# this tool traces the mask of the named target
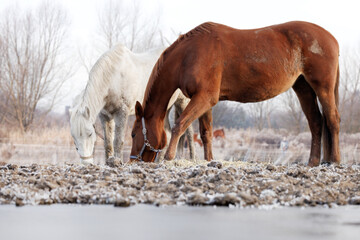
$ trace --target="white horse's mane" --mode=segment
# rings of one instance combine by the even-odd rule
[[[105,95],[111,80],[111,77],[114,72],[118,62],[120,61],[124,53],[127,49],[124,45],[118,44],[108,51],[103,54],[97,61],[92,68],[89,74],[89,81],[88,81],[85,89],[74,99],[73,104],[73,111],[78,111],[82,112],[85,111],[85,107],[89,107],[91,114],[96,114],[95,109],[99,108],[104,101],[103,97]]]

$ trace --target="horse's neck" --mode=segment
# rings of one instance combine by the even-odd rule
[[[154,66],[164,48],[156,48],[158,49],[153,49],[148,52],[144,53],[133,54],[132,57],[132,61],[134,62],[137,67],[136,71],[138,74],[135,78],[130,81],[134,82],[138,83],[134,85],[136,88],[133,92],[137,92],[137,96],[134,98],[138,101],[142,102],[144,98],[144,96],[149,79],[149,77]]]
[[[165,116],[169,102],[177,87],[175,84],[168,81],[162,81],[161,77],[158,77],[153,84],[148,95],[148,98],[144,100],[143,104],[144,112],[145,119],[149,118],[154,119],[158,119],[163,120]],[[163,79],[166,79],[166,77],[164,78]]]
[[[126,54],[127,50],[122,45],[118,45],[112,49],[102,55],[94,65],[89,75],[89,80],[83,94],[82,99],[82,107],[88,107],[90,110],[90,118],[94,123],[98,114],[105,105],[108,98],[105,97],[109,94],[109,88],[113,86],[112,81],[118,81],[118,78],[114,78],[115,71],[118,71],[119,64]]]
[[[108,92],[109,85],[104,85],[101,87],[96,87],[99,85],[95,83],[90,84],[89,82],[84,92],[81,101],[82,99],[81,106],[83,108],[88,107],[90,111],[90,120],[94,123],[96,120],[97,116],[101,110],[105,105],[105,100],[104,100]]]

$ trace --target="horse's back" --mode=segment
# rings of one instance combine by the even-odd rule
[[[222,45],[222,50],[228,53],[228,51],[240,51],[241,54],[248,54],[255,51],[276,51],[289,48],[299,48],[304,52],[311,51],[318,54],[321,50],[317,47],[325,48],[322,50],[338,55],[339,50],[339,46],[337,41],[333,35],[323,28],[315,24],[302,21],[294,21],[281,24],[273,25],[255,29],[238,29],[216,23],[207,23],[209,35],[204,34],[193,37],[196,38],[207,38],[207,44],[211,45],[212,44]],[[207,47],[205,43],[203,47]]]
[[[94,66],[94,70],[92,74],[95,76],[97,75],[99,79],[98,82],[102,81],[103,86],[109,89],[105,99],[104,97],[105,103],[104,110],[110,113],[113,113],[120,110],[123,111],[125,106],[130,110],[130,114],[134,114],[135,101],[142,101],[144,92],[151,70],[162,50],[160,49],[154,49],[148,52],[140,53],[133,53],[122,44],[118,44],[104,54],[98,61],[98,66]]]
[[[204,50],[208,55],[213,53],[212,49],[221,51],[227,54],[231,52],[243,55],[250,54],[254,52],[266,53],[266,51],[273,52],[287,50],[290,48],[299,48],[304,52],[311,51],[318,54],[321,50],[316,48],[319,46],[325,50],[338,55],[339,47],[337,40],[325,29],[315,24],[301,21],[293,21],[256,29],[237,29],[221,24],[211,22],[203,23],[187,33],[181,36],[173,45],[177,45],[179,49],[185,48],[200,51]]]
[[[195,94],[201,89],[208,89],[207,92],[213,92],[216,87],[220,89],[219,100],[234,100],[242,102],[256,102],[271,98],[289,89],[300,75],[322,65],[327,65],[331,68],[337,69],[339,50],[337,40],[324,29],[312,23],[296,21],[257,29],[241,30],[215,23],[205,23],[197,27],[180,37],[173,45],[169,47],[167,56],[169,65],[176,66],[179,70],[178,78],[180,82],[180,87],[186,95],[190,97]]]

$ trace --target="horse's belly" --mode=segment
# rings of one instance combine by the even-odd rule
[[[284,91],[265,91],[254,89],[244,89],[240,91],[235,95],[233,100],[236,101],[245,103],[250,102],[258,102],[267,100],[272,98],[282,93]]]
[[[269,79],[264,80],[264,79],[259,80],[255,79],[239,80],[238,79],[236,84],[231,84],[233,87],[226,88],[226,85],[221,91],[220,96],[220,100],[229,100],[241,102],[245,103],[250,102],[258,102],[267,100],[272,98],[286,91],[293,86],[298,76],[291,76],[290,78],[269,80]]]
[[[291,49],[290,47],[285,49],[275,49],[262,46],[265,48],[257,48],[250,51],[243,48],[241,54],[236,55],[229,60],[224,68],[222,74],[220,98],[242,102],[257,102],[266,100],[274,97],[284,92],[292,87],[298,77],[302,72],[302,63],[300,51],[299,49]]]

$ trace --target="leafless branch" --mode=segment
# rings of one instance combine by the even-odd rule
[[[360,124],[358,120],[360,116],[360,112],[358,106],[360,102],[360,65],[359,67],[360,56],[359,52],[353,51],[345,51],[344,56],[341,60],[340,68],[341,72],[340,77],[340,96],[339,107],[341,115],[341,125],[342,131],[349,132],[358,132],[360,129]]]
[[[57,99],[59,90],[66,80],[71,76],[72,72],[66,68],[66,61],[63,55],[63,45],[67,28],[68,21],[64,10],[45,1],[36,11],[28,10],[22,13],[20,8],[14,6],[4,12],[3,17],[0,21],[0,36],[2,44],[1,53],[2,74],[0,80],[0,92],[6,96],[6,101],[1,101],[0,106],[5,115],[3,118],[9,123],[17,122],[17,124],[22,131],[26,131],[33,122],[35,112],[39,105],[39,102],[47,99],[49,102],[44,113],[48,113],[52,108]]]
[[[161,16],[158,12],[151,15],[144,15],[145,12],[139,0],[133,0],[131,6],[125,5],[123,1],[108,0],[103,9],[99,13],[99,33],[107,48],[112,48],[116,43],[121,43],[128,47],[131,51],[144,51],[159,45],[162,44],[162,37],[160,33],[160,26]]]

